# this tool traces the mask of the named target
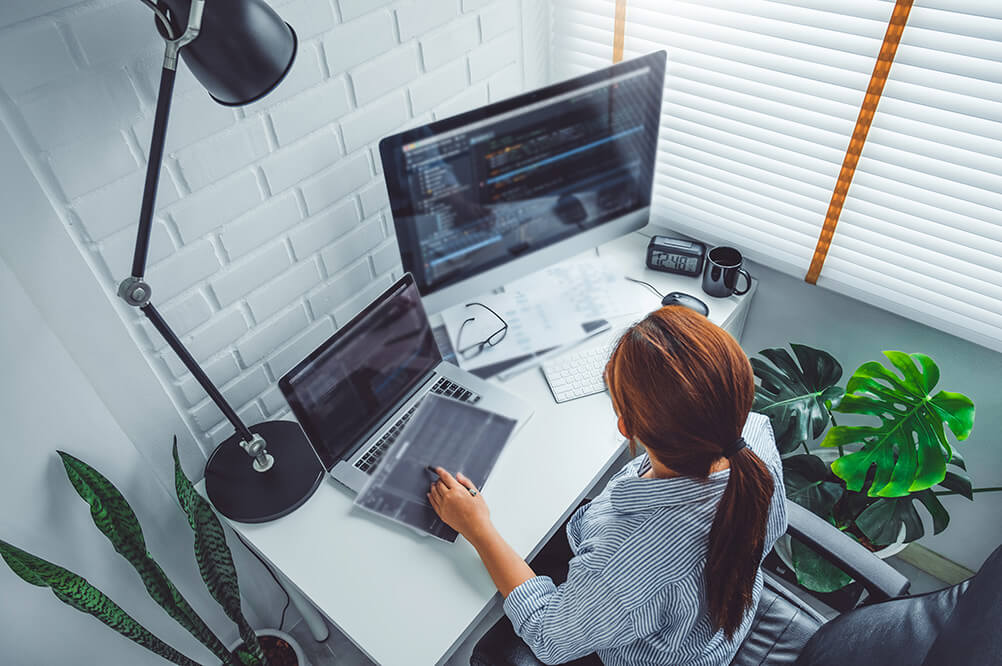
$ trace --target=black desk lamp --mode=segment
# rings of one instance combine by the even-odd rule
[[[296,55],[297,43],[295,32],[262,0],[209,0],[207,7],[206,0],[141,0],[157,14],[157,29],[166,43],[131,277],[119,284],[118,295],[130,305],[139,307],[237,431],[218,446],[210,457],[205,468],[206,491],[213,505],[227,517],[245,523],[265,522],[286,515],[304,503],[318,487],[325,470],[298,424],[285,421],[264,422],[248,429],[150,302],[151,290],[144,277],[167,123],[175,78],[178,53],[183,46],[185,62],[208,93],[220,104],[234,106],[250,103],[266,95],[285,77]]]

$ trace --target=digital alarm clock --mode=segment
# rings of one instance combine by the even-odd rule
[[[706,246],[700,242],[655,235],[651,238],[647,248],[646,265],[654,270],[690,276],[697,276],[701,274],[706,250]]]

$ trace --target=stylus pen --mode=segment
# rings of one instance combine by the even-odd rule
[[[611,325],[607,320],[604,324],[590,331],[583,337],[566,344],[556,347],[544,353],[532,357],[501,372],[496,375],[500,380],[504,381],[526,370],[531,368],[552,357],[557,356],[565,352],[587,340],[595,336],[610,330]]]

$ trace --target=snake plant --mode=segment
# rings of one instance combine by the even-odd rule
[[[948,441],[944,422],[959,442],[970,435],[975,413],[973,402],[966,395],[934,389],[941,378],[937,364],[926,355],[884,351],[891,368],[873,360],[860,366],[841,389],[842,367],[828,352],[797,344],[791,344],[796,360],[784,348],[765,349],[750,360],[758,382],[753,408],[770,417],[784,466],[784,484],[787,496],[873,549],[893,543],[903,530],[906,543],[922,537],[925,530],[913,501],[917,500],[931,515],[935,534],[947,528],[950,516],[937,495],[958,493],[972,500],[975,492],[998,489],[974,489],[959,450]],[[820,593],[838,590],[852,579],[794,539],[790,552],[799,583]],[[861,415],[878,419],[876,424],[850,425],[836,423],[835,414]],[[820,447],[839,452],[833,463],[826,463],[808,444],[820,440]]]
[[[114,485],[86,463],[67,453],[59,451],[67,477],[78,494],[89,504],[91,517],[97,529],[109,539],[116,551],[132,565],[151,598],[171,617],[203,644],[224,664],[235,666],[259,666],[267,663],[253,630],[242,614],[236,570],[220,523],[208,502],[198,494],[181,468],[175,437],[173,451],[177,497],[194,533],[194,551],[201,575],[211,595],[220,605],[227,616],[237,624],[243,643],[241,649],[231,653],[198,615],[147,551],[142,529],[132,508]],[[96,618],[122,635],[169,661],[185,666],[197,666],[197,663],[160,640],[83,577],[0,540],[0,555],[17,575],[30,584],[50,588],[55,596],[65,603]]]

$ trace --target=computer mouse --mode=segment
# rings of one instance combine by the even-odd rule
[[[661,302],[662,306],[677,305],[683,306],[693,310],[705,316],[708,316],[709,308],[703,301],[696,297],[682,292],[675,291],[669,293],[664,296]]]

